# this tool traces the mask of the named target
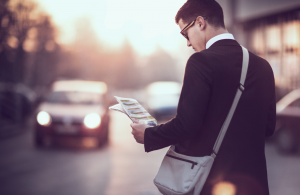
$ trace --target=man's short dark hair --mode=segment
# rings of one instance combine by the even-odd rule
[[[197,17],[199,16],[203,16],[207,17],[207,22],[211,25],[217,28],[221,27],[225,29],[224,19],[222,7],[219,4],[219,3],[214,0],[188,0],[179,10],[175,18],[176,23],[178,24],[180,19],[182,19],[184,23],[188,23],[192,21]]]

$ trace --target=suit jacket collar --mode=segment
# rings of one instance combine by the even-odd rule
[[[208,49],[210,49],[216,46],[240,46],[240,45],[236,40],[224,39],[225,40],[220,40],[212,44]]]

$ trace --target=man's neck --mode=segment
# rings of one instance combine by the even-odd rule
[[[228,33],[228,31],[226,29],[222,28],[218,28],[216,29],[210,26],[207,32],[206,40],[204,41],[206,41],[205,44],[212,38],[216,36],[221,34]]]

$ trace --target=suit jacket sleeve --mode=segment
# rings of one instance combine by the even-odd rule
[[[275,130],[276,122],[276,102],[275,87],[274,76],[272,71],[272,79],[269,80],[272,80],[271,88],[272,98],[269,106],[267,122],[266,131],[266,137],[269,137],[273,135]]]
[[[195,53],[189,59],[186,66],[183,85],[178,105],[177,111],[177,115],[171,120],[164,124],[154,127],[145,129],[144,142],[145,151],[148,152],[166,147],[178,143],[182,140],[193,136],[197,131],[201,130],[201,126],[207,109],[210,97],[211,89],[213,78],[212,70],[205,61],[205,56],[201,53]]]

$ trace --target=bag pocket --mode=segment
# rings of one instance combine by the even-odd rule
[[[195,184],[198,180],[200,173],[200,169],[203,169],[203,165],[205,165],[207,161],[211,158],[210,156],[200,157],[196,157],[188,156],[177,153],[174,151],[175,147],[173,145],[169,150],[164,158],[160,168],[154,180],[154,183],[158,188],[161,193],[166,194],[178,195],[185,194],[193,194],[193,191]]]
[[[199,164],[198,163],[193,161],[178,157],[168,154],[165,155],[171,158],[172,158],[186,162],[191,163],[192,164],[191,169],[193,169],[195,165]]]

